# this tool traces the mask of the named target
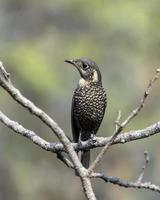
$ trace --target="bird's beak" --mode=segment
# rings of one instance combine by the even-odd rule
[[[64,62],[71,64],[75,66],[75,64],[74,60],[65,60]]]
[[[79,70],[79,67],[76,60],[72,59],[73,60],[65,60],[64,62],[68,63],[75,67]]]

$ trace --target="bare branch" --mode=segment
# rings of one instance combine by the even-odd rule
[[[1,73],[3,77],[8,81],[9,81],[10,75],[10,74],[6,72],[5,67],[4,69],[3,64],[0,60],[0,75]]]
[[[133,141],[150,137],[156,135],[160,133],[160,121],[156,123],[149,126],[144,129],[140,130],[136,130],[123,133],[118,135],[114,141],[111,145],[120,144],[124,144],[128,142],[132,142]],[[94,139],[94,143],[92,140],[84,141],[81,142],[81,146],[76,144],[76,143],[73,144],[75,149],[78,150],[92,149],[93,148],[102,147],[106,145],[110,141],[111,137],[96,137],[95,135]],[[57,143],[57,146],[54,148],[61,149],[62,151],[63,147],[62,145]]]
[[[72,162],[65,156],[63,152],[57,152],[57,158],[61,160],[67,167],[74,169],[74,166]]]
[[[100,161],[105,153],[111,145],[120,143],[124,143],[132,141],[138,139],[149,137],[156,134],[160,132],[160,122],[158,122],[145,129],[141,130],[133,131],[126,133],[120,134],[124,128],[141,110],[144,106],[145,101],[149,94],[152,87],[154,83],[159,77],[160,73],[160,69],[157,69],[156,74],[151,80],[146,90],[139,106],[131,112],[131,114],[120,124],[121,117],[121,113],[119,110],[117,118],[115,123],[116,125],[115,131],[111,137],[104,138],[100,137],[95,137],[93,142],[90,140],[83,142],[81,146],[70,141],[63,131],[54,120],[43,111],[22,95],[19,90],[14,87],[10,80],[10,74],[6,72],[6,71],[1,62],[0,63],[0,86],[4,88],[10,95],[11,97],[21,105],[26,108],[34,115],[37,117],[44,123],[53,131],[60,141],[59,143],[50,143],[46,141],[40,137],[34,132],[30,130],[26,129],[21,125],[16,122],[11,120],[0,111],[0,121],[15,132],[29,139],[37,145],[45,150],[50,151],[57,154],[57,158],[59,159],[69,167],[75,170],[77,175],[80,177],[82,185],[86,198],[90,200],[96,200],[95,194],[94,194],[91,183],[90,178],[100,178],[106,181],[126,187],[144,188],[159,192],[160,190],[159,186],[154,185],[148,182],[142,182],[144,171],[147,165],[148,161],[148,154],[146,153],[145,161],[146,162],[142,169],[140,176],[136,182],[130,182],[121,180],[115,177],[108,177],[100,173],[93,173],[93,171]],[[80,150],[98,147],[102,147],[103,145],[104,147],[97,157],[88,170],[83,167],[75,151],[76,150]],[[66,153],[70,156],[71,162],[65,154]]]
[[[47,151],[49,151],[53,152],[57,154],[57,158],[64,162],[68,167],[73,168],[73,164],[64,156],[62,152],[58,151],[56,151],[53,144],[48,142],[40,137],[33,131],[27,129],[23,127],[23,126],[16,122],[11,120],[5,115],[0,111],[0,121],[5,125],[11,129],[15,132],[29,139],[35,144]]]
[[[144,106],[145,101],[148,96],[153,85],[158,78],[159,78],[160,74],[160,70],[159,67],[156,71],[156,73],[150,81],[144,94],[140,104],[137,108],[133,110],[129,116],[120,124],[119,121],[118,122],[118,126],[116,126],[116,128],[113,134],[108,142],[100,152],[89,168],[88,171],[89,174],[93,171],[100,162],[102,159],[104,155],[112,144],[118,135],[126,126],[141,110]],[[118,120],[121,118],[121,112],[118,116]]]
[[[160,186],[158,186],[149,182],[134,182],[126,181],[116,177],[112,176],[105,176],[104,174],[100,173],[94,173],[90,175],[92,176],[90,177],[95,178],[100,178],[106,182],[107,182],[118,185],[122,187],[131,188],[146,189],[156,192],[160,193]]]
[[[44,149],[48,151],[56,152],[52,145],[51,144],[40,137],[33,131],[26,129],[21,125],[18,123],[9,119],[9,118],[0,111],[0,121],[5,125],[11,129],[15,132],[29,139],[34,143]]]
[[[14,100],[18,102],[21,105],[29,110],[30,112],[31,113],[37,117],[51,129],[62,143],[72,162],[74,166],[74,168],[77,174],[80,176],[82,185],[83,187],[84,193],[87,199],[91,200],[95,200],[96,199],[91,185],[90,180],[85,174],[86,170],[81,163],[76,152],[75,151],[72,144],[64,132],[52,118],[39,108],[36,106],[30,101],[25,97],[23,96],[19,90],[14,87],[9,78],[7,78],[8,74],[2,64],[1,62],[1,66],[0,71],[1,69],[0,78],[0,86],[4,88]],[[63,158],[63,156],[60,157]],[[62,159],[61,159],[61,160],[65,161]]]
[[[121,117],[121,111],[119,109],[118,113],[117,118],[115,122],[116,128],[117,131],[118,129],[121,125],[120,123]]]
[[[53,131],[62,143],[69,154],[69,155],[77,170],[83,167],[71,143],[63,131],[54,120],[43,111],[22,95],[19,90],[14,87],[11,82],[5,79],[1,76],[0,77],[0,84],[11,96],[11,97],[21,105],[26,108],[34,115],[40,119]],[[3,70],[3,74],[5,74],[7,73],[3,66],[1,64],[1,69]]]
[[[144,175],[145,170],[149,162],[149,156],[147,151],[145,151],[144,154],[145,162],[144,166],[143,166],[140,174],[136,182],[138,183],[142,183],[142,182]]]
[[[80,177],[82,184],[83,189],[86,197],[88,200],[96,200],[96,198],[94,193],[93,191],[92,193],[90,188],[92,188],[91,182],[89,176],[88,178],[85,172],[84,176],[80,176]]]
[[[150,182],[142,182],[144,176],[144,172],[149,162],[149,156],[147,151],[145,151],[144,154],[145,159],[145,163],[143,167],[142,166],[142,170],[137,180],[137,181],[134,182],[130,181],[126,181],[121,179],[117,177],[109,176],[107,176],[102,173],[94,173],[90,174],[90,177],[93,178],[100,178],[106,182],[110,182],[110,183],[118,185],[122,187],[131,188],[146,189],[160,193],[160,186],[153,184]]]
[[[120,144],[122,144],[130,142],[137,140],[147,138],[156,135],[160,133],[160,121],[156,123],[149,126],[144,129],[140,130],[136,130],[123,133],[118,135],[114,141],[111,145]],[[93,142],[90,140],[83,142],[82,142],[80,147],[76,144],[74,144],[75,149],[78,150],[82,150],[99,147],[103,147],[104,146],[110,141],[111,137],[94,137],[94,142]],[[60,148],[63,146],[57,144],[57,147]]]
[[[138,114],[144,106],[146,100],[149,95],[153,85],[159,77],[160,75],[160,68],[157,68],[156,71],[155,75],[153,76],[151,80],[150,80],[146,90],[145,91],[143,96],[141,100],[141,102],[137,108],[133,110],[129,116],[127,118],[122,124],[123,128],[124,127]]]
[[[50,143],[46,141],[37,135],[35,132],[25,128],[23,126],[16,122],[10,119],[4,114],[0,111],[0,121],[6,126],[11,129],[15,132],[29,139],[34,143],[44,149],[55,153],[63,151],[66,151],[62,143],[58,142],[52,143]],[[140,139],[144,139],[145,138],[150,137],[159,133],[160,133],[160,122],[158,122],[146,128],[141,130],[137,130],[124,133],[118,135],[112,145],[117,144],[122,144]],[[90,140],[84,142],[82,141],[81,145],[79,145],[76,143],[72,143],[73,146],[75,150],[82,150],[95,148],[100,147],[102,147],[106,145],[110,139],[110,137],[95,137],[95,141],[93,142]]]

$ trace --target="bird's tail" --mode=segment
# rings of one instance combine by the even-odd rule
[[[83,166],[87,169],[89,167],[90,161],[90,150],[85,150],[81,152],[81,161]]]

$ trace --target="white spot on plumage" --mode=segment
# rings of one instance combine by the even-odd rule
[[[87,83],[88,82],[84,80],[86,79],[81,78],[79,81],[79,85],[80,87],[84,87]]]
[[[93,82],[98,82],[98,75],[96,70],[94,70],[93,75]]]
[[[96,70],[94,70],[92,78],[92,81],[88,80],[88,81],[82,78],[79,80],[79,87],[83,87],[89,85],[91,81],[92,82],[98,82],[98,75]]]

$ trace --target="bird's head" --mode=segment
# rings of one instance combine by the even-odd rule
[[[96,82],[101,83],[101,74],[97,65],[95,62],[87,58],[79,58],[81,59],[65,60],[65,62],[66,62],[70,64],[71,64],[77,68],[80,74],[81,78],[84,82]]]

